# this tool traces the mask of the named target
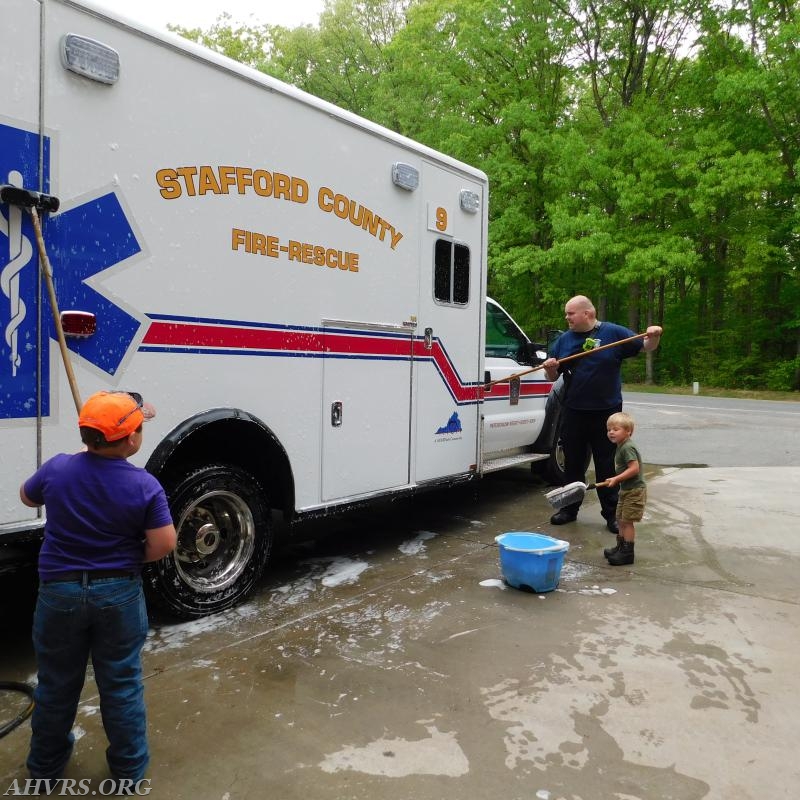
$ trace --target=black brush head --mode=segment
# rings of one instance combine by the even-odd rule
[[[0,188],[0,201],[9,205],[26,208],[36,208],[38,212],[52,213],[58,210],[60,202],[57,197],[18,187],[11,185],[2,185]]]

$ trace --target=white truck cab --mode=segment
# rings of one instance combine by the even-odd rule
[[[485,385],[483,421],[483,472],[489,472],[528,462],[550,482],[556,484],[563,483],[563,454],[560,443],[562,381],[553,386],[540,367],[547,357],[546,344],[533,343],[501,305],[491,298],[486,299],[485,352]]]

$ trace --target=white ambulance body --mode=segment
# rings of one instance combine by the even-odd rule
[[[0,38],[0,183],[57,196],[60,210],[43,218],[44,238],[80,395],[108,388],[138,391],[157,408],[134,462],[156,473],[168,492],[180,538],[176,554],[145,570],[149,594],[178,616],[196,616],[232,605],[252,588],[269,556],[273,509],[294,521],[376,498],[469,479],[500,466],[553,457],[555,415],[546,410],[551,387],[542,371],[484,390],[485,383],[535,364],[528,339],[496,304],[488,303],[495,336],[489,359],[484,356],[488,180],[479,171],[204,49],[115,16],[92,3],[73,0],[3,0]],[[19,503],[18,486],[47,457],[79,447],[75,409],[41,275],[35,233],[27,209],[0,203],[0,346],[0,437],[4,462],[0,499],[0,542],[17,543],[42,534],[43,516]],[[88,337],[75,327],[75,310],[96,321],[96,330]]]

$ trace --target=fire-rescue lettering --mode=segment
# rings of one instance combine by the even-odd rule
[[[261,169],[253,170],[246,167],[220,166],[187,166],[174,169],[161,169],[156,172],[156,180],[161,189],[160,193],[164,199],[178,199],[184,192],[189,196],[202,196],[208,194],[228,194],[233,193],[244,194],[251,189],[259,196],[285,200],[303,204],[307,203],[309,195],[308,183],[304,179]]]
[[[354,225],[361,228],[380,240],[385,241],[387,232],[390,237],[390,247],[394,250],[399,242],[403,238],[403,234],[397,230],[387,221],[356,201],[340,193],[334,193],[332,189],[323,186],[318,193],[318,204],[321,210],[330,213],[334,213],[338,218],[349,221]]]
[[[232,228],[231,248],[235,251],[243,250],[247,253],[276,258],[283,254],[290,260],[352,272],[359,272],[359,254],[292,240],[282,245],[278,237],[248,230]]]

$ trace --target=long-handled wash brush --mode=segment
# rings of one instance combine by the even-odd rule
[[[588,484],[578,481],[552,490],[544,495],[552,507],[556,509],[560,509],[573,504],[582,502],[587,491],[594,490],[608,485],[608,481],[597,483]]]

